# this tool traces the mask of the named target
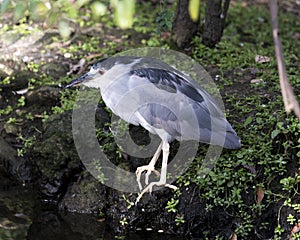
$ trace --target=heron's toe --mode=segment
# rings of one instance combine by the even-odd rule
[[[178,188],[178,187],[174,185],[169,184],[165,184],[165,187],[172,188],[170,189],[177,190]]]
[[[149,192],[151,194],[153,186],[157,183],[155,182],[153,182],[148,185],[148,186],[143,189],[143,190],[137,198],[135,204],[137,204],[143,196],[145,193]]]
[[[148,169],[146,174],[145,177],[145,184],[148,185],[149,183],[149,177],[152,171],[153,172],[157,175],[155,176],[158,176],[159,178],[160,174],[158,170],[157,172],[157,170],[153,168],[154,169],[149,170],[151,169]]]
[[[140,191],[142,191],[142,185],[140,181],[141,176],[142,172],[137,170],[136,173],[136,178]]]
[[[153,187],[155,186],[164,187],[162,186],[170,188],[174,190],[176,190],[179,188],[174,185],[168,184],[167,184],[164,182],[152,182],[146,187],[145,187],[138,197],[135,203],[136,204],[138,203],[145,193],[149,192],[151,195]]]
[[[158,176],[160,176],[159,170],[158,172],[153,166],[149,165],[145,165],[145,166],[138,167],[135,173],[136,173],[136,177],[139,187],[140,190],[142,190],[142,185],[140,180],[141,178],[141,174],[145,171],[147,171],[145,177],[145,184],[148,185],[149,181],[149,177],[151,173],[152,172],[153,172]]]

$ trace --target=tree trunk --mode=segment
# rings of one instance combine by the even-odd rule
[[[205,21],[203,31],[203,35],[202,40],[203,44],[210,47],[214,47],[216,43],[218,43],[221,39],[223,32],[226,17],[229,6],[230,0],[206,0],[206,6]],[[222,2],[224,2],[224,5],[222,9],[222,6]]]
[[[188,10],[189,0],[179,0],[178,2],[172,29],[173,40],[178,47],[181,48],[185,47],[190,42],[192,38],[196,33],[198,29],[199,23],[199,21],[195,22],[191,19]]]

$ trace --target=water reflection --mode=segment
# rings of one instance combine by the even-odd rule
[[[33,194],[29,193],[31,191],[25,190],[19,191],[20,188],[13,184],[3,184],[8,182],[1,179],[0,194],[0,239],[7,240],[19,240],[26,239],[28,230],[32,222],[31,218],[33,211],[34,202],[32,198]]]
[[[0,184],[0,239],[3,240],[83,240],[110,240],[115,238],[113,232],[102,222],[94,216],[89,215],[58,212],[55,207],[47,206],[41,204],[41,199],[38,198],[38,195],[35,191],[13,185],[7,185],[3,186]],[[178,240],[183,238],[177,238],[173,236],[165,236],[167,235],[151,232],[139,232],[135,233],[132,233],[124,239],[140,240],[155,239],[159,240],[166,239]]]
[[[51,211],[42,212],[34,218],[32,223],[29,228],[28,233],[28,239],[33,240],[61,240],[72,240],[99,239],[103,239],[105,234],[105,224],[99,223],[95,217],[87,215],[81,214],[67,214],[63,215],[57,212]],[[113,235],[112,238],[106,238],[109,239],[113,239]]]

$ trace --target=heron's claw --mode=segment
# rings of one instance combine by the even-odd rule
[[[144,166],[138,167],[135,173],[136,173],[136,177],[139,187],[139,188],[142,192],[142,185],[140,180],[141,178],[141,174],[145,171],[147,171],[145,177],[145,184],[148,185],[149,181],[149,177],[152,171],[153,172],[159,177],[160,175],[159,171],[158,171],[154,168],[155,167],[150,165],[146,165]]]
[[[155,186],[161,186],[168,187],[174,190],[176,190],[179,188],[174,185],[168,184],[161,182],[152,182],[146,187],[145,187],[136,200],[135,205],[137,204],[145,193],[148,192],[151,194],[152,192],[152,188]]]

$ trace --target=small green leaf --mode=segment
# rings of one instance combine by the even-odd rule
[[[248,126],[252,121],[253,120],[252,116],[251,116],[247,117],[247,118],[244,123],[244,126]]]
[[[199,17],[200,11],[200,0],[190,0],[189,3],[188,10],[191,18],[194,22],[198,22],[197,21]]]
[[[256,121],[258,124],[262,124],[263,122],[262,118],[261,117],[257,117],[256,120]]]
[[[230,188],[234,186],[234,181],[230,181],[227,183],[227,187],[228,187]]]
[[[107,10],[106,6],[102,3],[98,1],[94,2],[91,5],[91,9],[94,17],[96,18],[104,15],[107,11]]]
[[[279,129],[283,129],[283,122],[277,122],[277,126]]]
[[[274,130],[273,130],[271,134],[271,138],[273,139],[281,132],[277,129],[276,129]]]

